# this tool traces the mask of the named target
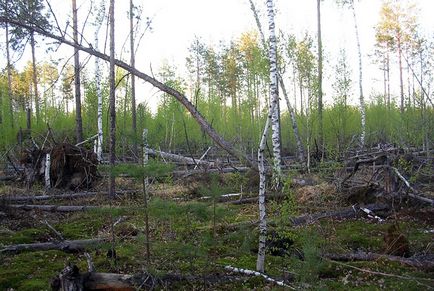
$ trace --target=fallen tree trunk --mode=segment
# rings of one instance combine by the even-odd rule
[[[63,291],[100,290],[147,290],[151,290],[157,287],[161,287],[166,290],[169,284],[184,281],[188,283],[195,282],[207,283],[210,284],[241,280],[245,278],[232,275],[220,274],[216,274],[201,276],[196,276],[177,274],[169,274],[157,276],[147,272],[133,275],[129,274],[106,273],[90,272],[81,273],[76,265],[72,266],[67,266],[53,279],[51,284],[52,290]]]
[[[229,168],[213,169],[209,169],[205,170],[199,169],[194,170],[178,171],[173,171],[173,175],[176,177],[183,176],[181,177],[186,177],[197,174],[210,173],[222,173],[241,172],[245,172],[249,170],[251,168],[245,167],[227,167]]]
[[[384,260],[396,262],[413,267],[418,269],[422,269],[428,271],[434,271],[434,254],[419,255],[407,258],[399,256],[388,255],[375,253],[357,252],[358,253],[336,254],[330,254],[332,253],[323,254],[322,256],[328,259],[336,261],[367,261]]]
[[[190,157],[187,157],[175,154],[165,152],[148,148],[148,150],[147,148],[149,154],[155,157],[161,156],[162,158],[166,159],[183,164],[192,165],[206,165],[211,166],[214,164],[207,161],[201,160],[200,159],[196,160]]]
[[[39,201],[54,200],[72,199],[86,197],[94,196],[99,194],[105,196],[107,196],[107,192],[97,192],[95,191],[91,192],[86,191],[86,192],[71,193],[67,194],[55,195],[43,195],[35,196],[31,195],[25,196],[18,196],[6,197],[2,198],[4,201],[11,202]],[[136,193],[141,191],[139,190],[119,190],[115,192],[118,195],[127,194],[131,194]]]
[[[7,205],[6,207],[17,209],[26,210],[36,210],[52,212],[70,212],[85,211],[98,208],[100,207],[92,206],[74,206],[52,205],[21,205],[13,204],[11,205]]]
[[[254,169],[257,169],[257,165],[251,160],[244,153],[222,138],[188,99],[184,94],[168,86],[154,78],[144,73],[124,62],[120,60],[115,60],[115,65],[124,69],[164,92],[176,98],[190,113],[199,125],[203,131],[207,133],[212,140],[225,151],[245,162]],[[110,56],[100,52],[91,47],[86,47],[71,40],[66,39],[60,31],[61,35],[57,35],[33,25],[30,25],[19,20],[10,18],[11,17],[0,16],[0,22],[7,23],[24,28],[37,33],[46,37],[48,37],[70,46],[106,61],[110,61]]]
[[[238,200],[230,201],[223,201],[223,203],[227,203],[237,205],[245,204],[254,203],[258,202],[259,197],[251,197],[247,198],[243,198]],[[285,197],[285,194],[280,193],[278,194],[266,196],[265,200],[267,201]]]
[[[18,253],[24,251],[37,251],[60,250],[66,252],[76,252],[81,251],[85,249],[90,246],[99,244],[104,242],[108,239],[104,238],[99,238],[95,239],[75,240],[67,240],[59,242],[46,242],[42,243],[22,244],[13,245],[7,246],[0,250],[0,253]]]
[[[338,219],[342,219],[355,218],[359,216],[363,212],[360,208],[352,207],[348,207],[343,209],[335,211],[317,213],[313,214],[307,214],[297,217],[291,218],[289,219],[292,225],[297,226],[312,223],[321,219],[327,218]],[[379,203],[377,204],[369,204],[364,206],[363,208],[368,209],[373,212],[389,210],[388,205]]]

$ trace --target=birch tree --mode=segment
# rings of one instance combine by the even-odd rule
[[[74,78],[75,92],[76,128],[76,137],[77,143],[81,142],[83,139],[82,118],[81,113],[81,94],[80,67],[79,50],[76,48],[74,48]],[[78,37],[77,14],[76,0],[72,0],[73,27],[73,38],[75,43],[79,44]]]
[[[96,152],[98,161],[101,162],[102,160],[103,130],[102,109],[102,100],[101,83],[100,64],[99,66],[100,60],[98,57],[95,57],[95,79],[97,98],[97,123],[98,131],[97,148]],[[99,43],[99,31],[105,17],[105,0],[100,1],[94,23],[95,25],[94,37],[95,47],[98,51]]]
[[[289,101],[283,80],[283,79],[280,73],[277,74],[278,81],[284,95],[290,117],[293,130],[296,142],[299,161],[304,162],[304,152],[303,147],[300,136],[296,119],[295,113]],[[249,0],[250,4],[260,35],[264,51],[267,47],[265,38],[260,21],[257,10],[254,4],[253,0]],[[279,136],[280,134],[280,120],[279,122]],[[278,114],[280,110],[276,110]],[[278,69],[276,62],[276,67],[278,71]],[[279,168],[280,166],[281,160],[279,163]],[[273,146],[274,149],[274,143]],[[277,59],[277,54],[276,57]]]

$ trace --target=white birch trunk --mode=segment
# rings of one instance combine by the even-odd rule
[[[102,161],[103,129],[103,123],[102,110],[103,112],[102,103],[101,81],[100,66],[100,61],[98,57],[95,58],[95,79],[97,99],[97,125],[98,129],[97,134],[98,134],[96,150],[97,158],[99,162],[103,162]],[[97,14],[95,22],[96,28],[94,33],[95,49],[98,50],[99,44],[99,38],[98,34],[104,18],[105,10],[105,1],[100,1],[100,9]]]
[[[302,162],[304,161],[304,152],[302,143],[300,137],[297,123],[296,122],[295,113],[289,101],[282,77],[278,73],[277,76],[279,83],[282,88],[285,98],[289,113],[290,113],[291,121],[297,146],[299,160]],[[251,7],[260,35],[264,51],[267,49],[265,38],[259,18],[257,11],[253,2],[253,0],[249,0]]]
[[[146,129],[143,129],[143,137],[142,135],[143,141],[143,164],[144,168],[147,164],[149,159],[149,149],[147,141],[148,129],[144,128]],[[144,182],[146,186],[148,183],[148,178],[146,177],[144,177]]]
[[[51,157],[50,153],[47,153],[45,159],[45,187],[46,189],[50,189],[51,187],[50,173],[51,163]]]
[[[273,0],[266,0],[269,22],[269,51],[270,73],[270,101],[273,105],[272,106],[274,109],[271,115],[272,139],[273,151],[273,185],[276,189],[280,189],[281,185],[282,176],[281,163],[281,154],[280,131],[280,118],[278,108],[279,99],[278,92],[278,87],[277,80],[278,82],[277,63],[277,48],[275,30],[273,2]]]
[[[354,6],[354,2],[351,3],[352,14],[353,12],[354,25],[356,37],[358,51],[359,71],[359,94],[361,118],[361,128],[362,130],[360,140],[361,146],[363,147],[365,146],[366,128],[366,109],[364,99],[363,90],[363,86],[362,82],[363,78],[362,71],[362,58],[360,42],[356,15]]]
[[[258,166],[260,179],[259,182],[259,239],[258,254],[257,259],[256,270],[260,272],[264,272],[265,254],[267,226],[266,217],[265,194],[266,196],[266,178],[265,161],[264,152],[270,124],[272,117],[272,113],[275,109],[275,103],[269,103],[271,104],[264,128],[263,132],[259,146],[258,153]]]

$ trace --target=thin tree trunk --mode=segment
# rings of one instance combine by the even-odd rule
[[[31,30],[30,35],[31,50],[32,56],[32,60],[33,80],[34,98],[35,104],[36,122],[37,126],[39,123],[40,115],[39,104],[39,100],[37,74],[36,60],[35,51],[35,47],[34,32],[32,31]]]
[[[323,94],[322,90],[323,68],[322,42],[321,31],[321,0],[317,0],[317,18],[318,40],[318,107],[319,129],[319,143],[322,154],[324,154],[324,145],[323,124]]]
[[[14,128],[13,106],[12,90],[11,69],[10,57],[9,38],[9,26],[7,22],[5,25],[5,33],[6,47],[7,67],[8,88],[8,95],[9,103],[10,117],[11,127]],[[8,15],[8,9],[9,1],[7,0],[5,5],[6,9],[6,15]]]
[[[133,152],[135,158],[137,155],[138,148],[137,147],[137,123],[136,110],[135,81],[135,77],[133,74],[131,77],[131,99],[132,109],[131,113],[132,115],[132,122],[133,144]],[[132,68],[136,67],[135,66],[135,58],[134,37],[134,29],[133,20],[134,16],[133,9],[133,0],[130,0],[130,63]]]
[[[402,58],[402,50],[400,37],[398,35],[398,56],[399,68],[400,86],[400,110],[402,114],[404,111],[404,96],[403,77]]]
[[[81,113],[81,107],[80,74],[80,68],[79,51],[76,47],[74,50],[74,77],[75,91],[76,113],[76,137],[77,143],[81,142],[83,139],[82,118]],[[78,37],[77,14],[76,0],[72,0],[73,24],[73,39],[76,44],[79,44]]]
[[[103,135],[103,119],[102,112],[103,110],[101,86],[101,82],[100,65],[99,67],[100,59],[97,57],[95,57],[95,80],[97,99],[97,123],[98,131],[97,148],[96,152],[98,161],[101,162],[103,158],[102,157]],[[98,51],[99,43],[99,38],[98,34],[104,18],[105,10],[105,0],[100,1],[100,7],[95,22],[97,26],[94,33],[95,47]]]
[[[304,151],[303,147],[299,133],[298,126],[296,120],[296,116],[294,111],[290,103],[284,83],[279,73],[279,82],[282,89],[282,91],[286,101],[288,111],[290,115],[293,130],[295,139],[296,141],[298,157],[299,161],[303,163],[305,159],[304,155]]]
[[[272,113],[271,123],[272,131],[273,159],[273,174],[274,178],[273,185],[276,189],[280,189],[282,184],[281,155],[280,125],[279,106],[278,84],[277,57],[277,47],[275,31],[273,0],[267,0],[267,6],[269,22],[269,51],[270,73],[270,103],[274,103],[274,110]]]
[[[145,235],[146,235],[145,239],[146,256],[149,263],[150,261],[150,242],[149,238],[150,234],[149,227],[149,219],[148,198],[148,177],[144,176],[143,179],[143,188],[144,198],[145,220]],[[149,156],[148,147],[147,137],[148,133],[148,129],[144,128],[146,129],[143,129],[143,165],[145,168],[148,163]]]
[[[110,24],[110,64],[109,73],[110,95],[109,99],[110,115],[110,129],[109,152],[109,158],[110,166],[114,168],[115,160],[115,156],[116,128],[116,111],[115,104],[116,106],[115,91],[115,49],[114,20],[114,0],[110,0],[110,6],[109,10]],[[109,195],[112,199],[115,194],[115,177],[112,175],[110,175],[109,186]]]
[[[174,89],[166,85],[154,78],[132,67],[128,64],[120,60],[114,60],[115,65],[120,67],[126,70],[164,92],[176,98],[190,113],[205,133],[219,146],[228,153],[246,163],[253,168],[257,170],[257,164],[256,164],[242,152],[224,139],[220,136],[188,99],[185,95]],[[68,40],[63,37],[38,28],[33,28],[35,32],[63,43],[76,48],[106,61],[110,61],[110,56],[109,56],[98,51],[93,48],[86,47]],[[0,22],[7,22],[28,29],[32,28],[30,26],[22,22],[2,16],[0,16]]]
[[[360,142],[362,147],[366,146],[365,145],[366,129],[366,110],[363,92],[363,76],[362,61],[362,57],[360,41],[358,27],[356,14],[354,5],[353,1],[351,5],[353,15],[355,32],[356,36],[357,46],[358,52],[359,74],[359,94],[361,118],[361,133]]]
[[[97,158],[100,163],[102,160],[102,155],[103,135],[103,129],[102,110],[103,112],[102,103],[101,80],[100,70],[99,65],[99,59],[97,56],[95,59],[95,78],[97,98],[97,124],[98,130],[97,151]],[[95,33],[95,44],[97,50],[98,48],[98,30],[96,30]]]

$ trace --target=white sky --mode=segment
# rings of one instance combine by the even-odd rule
[[[227,42],[240,36],[242,32],[256,30],[256,25],[254,21],[248,0],[135,0],[135,5],[143,5],[143,19],[147,16],[153,19],[152,26],[153,30],[145,34],[136,58],[136,67],[149,75],[151,66],[156,75],[160,66],[165,63],[175,65],[181,75],[186,73],[185,59],[188,55],[188,49],[195,36],[201,37],[206,43],[215,44],[222,40]],[[341,48],[345,48],[354,75],[352,79],[357,81],[357,52],[352,15],[349,10],[338,8],[334,0],[324,0],[322,4],[322,32],[325,55],[325,89],[326,99],[332,95],[331,86],[337,54]],[[367,56],[373,53],[375,39],[374,26],[378,22],[381,0],[360,0],[356,5],[364,66],[364,85],[365,95],[369,95],[373,91],[382,92],[382,74]],[[316,38],[316,0],[275,0],[276,14],[276,29],[301,37],[307,31]],[[127,15],[129,0],[116,0],[116,40],[118,53],[128,33],[129,25]],[[418,21],[431,39],[434,35],[434,20],[432,16],[434,0],[416,0],[417,5],[420,10]],[[61,23],[71,15],[70,0],[50,0]],[[147,86],[142,86],[137,95],[140,102],[146,100],[152,108],[158,101],[155,96],[157,91]],[[264,31],[267,35],[267,24],[265,0],[255,0],[256,5],[260,12]],[[79,17],[82,21],[87,13],[89,0],[78,0]],[[39,61],[48,60],[49,56],[40,48],[38,56]],[[58,54],[68,57],[73,53],[66,47],[60,50]],[[93,29],[90,25],[86,31],[87,38],[93,43]],[[93,71],[93,60],[88,65],[88,71]],[[0,64],[4,67],[5,60],[2,54]],[[31,60],[27,52],[23,59]],[[124,58],[128,61],[129,55],[124,53]],[[105,42],[102,37],[100,43]],[[354,89],[358,83],[354,83]]]

